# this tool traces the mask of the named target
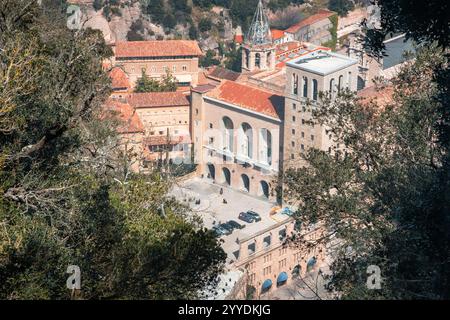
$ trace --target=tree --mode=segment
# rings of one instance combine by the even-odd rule
[[[135,92],[139,93],[148,92],[171,92],[176,91],[176,83],[175,79],[172,74],[168,70],[161,80],[161,81],[148,77],[144,70],[142,70],[142,74],[140,78],[138,78],[136,84],[135,88]]]
[[[227,58],[225,62],[225,66],[226,68],[236,72],[241,72],[242,70],[242,49],[241,47],[237,48],[235,44],[233,44],[231,49],[230,50],[226,55]]]
[[[450,3],[445,0],[418,1],[408,2],[400,0],[376,0],[375,2],[380,9],[380,26],[376,28],[367,28],[366,46],[372,53],[378,55],[384,50],[384,46],[383,42],[388,34],[401,34],[405,33],[407,39],[412,39],[418,43],[424,43],[431,44],[435,41],[441,48],[448,48],[450,44],[450,34],[448,31],[448,26],[449,20],[448,15]]]
[[[340,16],[345,16],[349,13],[348,12],[354,9],[354,3],[350,0],[330,0],[328,4],[328,8],[329,10],[337,12]]]
[[[298,204],[297,219],[305,225],[315,223],[324,229],[323,237],[317,242],[328,243],[334,238],[341,242],[331,267],[332,275],[329,289],[340,293],[342,298],[362,299],[369,298],[392,298],[403,299],[424,298],[433,299],[450,297],[449,284],[450,220],[449,211],[443,210],[442,204],[449,200],[448,195],[449,182],[442,177],[446,155],[445,147],[437,141],[438,133],[436,125],[440,117],[440,103],[432,98],[439,94],[441,88],[433,82],[433,70],[441,68],[447,64],[441,50],[434,48],[424,49],[419,52],[415,62],[405,67],[393,81],[393,101],[383,107],[374,102],[360,101],[350,92],[341,93],[335,102],[328,95],[314,113],[314,121],[327,127],[336,145],[345,146],[345,152],[335,146],[331,153],[313,149],[307,152],[304,157],[309,166],[297,170],[289,169],[285,179],[287,186],[285,197]],[[382,269],[383,282],[381,290],[369,290],[366,285],[368,265],[377,265]],[[294,242],[306,245],[299,234]]]
[[[101,63],[112,54],[100,32],[87,29],[74,31],[67,29],[64,11],[59,8],[43,10],[35,0],[5,0],[0,3],[0,61],[0,179],[0,299],[67,299],[71,298],[94,299],[158,299],[197,298],[199,290],[212,283],[222,268],[225,255],[211,232],[204,229],[188,208],[166,195],[171,182],[158,172],[144,175],[130,171],[132,156],[116,132],[122,120],[103,106],[110,93],[110,80]],[[82,273],[82,288],[73,295],[66,287],[68,265],[78,265]]]
[[[214,50],[207,50],[206,55],[201,57],[199,62],[201,67],[208,67],[214,65],[219,65],[220,63],[220,61],[219,60],[215,58],[216,54]]]
[[[163,21],[166,14],[164,7],[164,5],[163,0],[149,0],[147,7],[147,12],[150,16],[152,20],[155,24],[162,24]]]
[[[211,19],[203,17],[199,22],[198,27],[201,33],[202,32],[206,32],[211,30],[212,26],[212,24]]]
[[[192,23],[189,29],[189,38],[192,40],[197,40],[198,36],[198,31],[195,25]]]

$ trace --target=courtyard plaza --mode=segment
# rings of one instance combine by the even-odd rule
[[[205,226],[210,229],[214,226],[232,220],[246,226],[242,229],[236,229],[229,235],[221,236],[222,246],[227,255],[227,264],[232,264],[236,259],[235,252],[239,250],[239,246],[238,239],[245,239],[259,232],[286,220],[291,218],[285,214],[277,213],[273,214],[274,211],[280,209],[276,203],[269,202],[266,198],[253,196],[248,194],[243,191],[236,190],[224,185],[215,183],[211,179],[205,178],[195,177],[180,183],[175,184],[171,191],[171,195],[183,203],[188,204],[197,215],[202,219]],[[261,221],[248,223],[238,219],[239,213],[249,211],[249,210],[257,212],[261,217]]]

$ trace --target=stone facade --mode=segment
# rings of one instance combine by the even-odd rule
[[[357,72],[357,61],[342,55],[318,51],[320,52],[302,57],[287,64],[286,69],[286,84],[284,116],[284,138],[283,149],[284,159],[283,168],[286,169],[290,167],[299,167],[304,165],[300,158],[300,153],[304,152],[309,148],[313,147],[325,151],[331,151],[333,143],[326,127],[311,122],[312,110],[320,98],[320,92],[331,92],[335,96],[339,90],[347,88],[356,92]],[[304,64],[308,64],[308,59],[316,59],[321,59],[321,63],[326,64],[330,63],[330,68],[324,72],[317,71],[312,68],[303,68]],[[335,63],[339,63],[342,62],[343,68],[334,68]],[[340,61],[328,61],[326,60],[336,59]],[[299,63],[300,59],[306,63]]]
[[[275,189],[279,167],[279,144],[282,132],[282,120],[277,116],[271,116],[263,113],[250,110],[237,103],[230,102],[214,96],[214,89],[210,92],[203,92],[193,89],[191,95],[192,139],[194,146],[194,161],[198,163],[200,172],[216,181],[253,195],[266,198],[272,201],[276,199]],[[240,85],[236,92],[234,87],[228,89],[239,97],[241,89],[251,91],[256,89]],[[257,89],[263,97],[271,94]]]

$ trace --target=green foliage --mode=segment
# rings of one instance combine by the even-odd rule
[[[436,125],[441,117],[441,104],[432,97],[440,96],[441,89],[434,80],[433,72],[444,67],[447,63],[440,49],[433,48],[421,50],[414,64],[405,67],[393,81],[394,94],[393,101],[381,107],[374,102],[361,102],[350,92],[341,92],[335,101],[324,95],[324,102],[314,111],[314,121],[327,126],[335,144],[340,144],[341,148],[334,147],[331,154],[311,148],[304,156],[309,166],[296,170],[290,169],[285,177],[287,187],[285,197],[300,203],[296,218],[307,225],[313,222],[323,223],[324,233],[321,241],[326,242],[333,238],[340,240],[340,245],[336,252],[337,257],[331,266],[332,274],[329,288],[340,293],[341,298],[360,299],[384,298],[407,299],[424,298],[435,299],[448,298],[450,238],[450,220],[448,208],[448,171],[445,166],[448,153],[444,143],[440,143],[435,139],[440,135]],[[367,266],[375,264],[381,268],[383,279],[382,290],[369,290],[365,287]],[[301,236],[296,241],[302,244]]]
[[[0,2],[0,47],[0,83],[0,204],[0,299],[71,299],[71,293],[66,287],[68,265],[78,265],[81,269],[82,287],[73,297],[83,299],[170,299],[197,298],[199,290],[214,282],[223,265],[225,254],[212,233],[204,229],[196,216],[175,200],[166,196],[171,184],[158,173],[144,175],[131,171],[135,151],[128,151],[125,141],[116,133],[119,120],[104,109],[104,103],[110,93],[110,80],[101,63],[113,53],[105,44],[101,32],[88,29],[74,32],[66,28],[66,19],[61,8],[43,10],[37,4],[26,6],[27,0],[5,0]],[[168,74],[164,79],[170,84],[173,80]]]
[[[199,22],[198,27],[201,33],[202,32],[206,32],[211,30],[212,26],[212,22],[210,18],[204,17]]]
[[[146,8],[146,13],[149,14],[153,22],[157,24],[162,24],[164,18],[166,14],[164,7],[164,5],[163,0],[149,0],[148,4]]]
[[[208,50],[205,55],[205,56],[200,57],[199,64],[203,67],[208,67],[214,65],[219,65],[220,63],[220,61],[219,60],[215,58],[216,54],[214,50]]]
[[[407,2],[400,0],[378,0],[377,5],[380,9],[381,19],[379,28],[370,28],[366,30],[367,34],[365,41],[365,46],[375,55],[380,55],[385,48],[383,42],[387,35],[398,34],[406,34],[407,39],[412,39],[419,43],[425,43],[430,44],[437,42],[440,47],[447,48],[450,46],[450,34],[448,25],[449,21],[448,14],[450,10],[450,2],[446,0],[415,1]]]
[[[172,92],[176,91],[176,84],[175,79],[172,74],[168,71],[165,73],[167,74],[162,77],[161,81],[148,77],[144,70],[142,70],[142,77],[138,78],[136,83],[135,92],[139,93],[148,92]]]
[[[189,29],[189,38],[192,40],[197,40],[198,36],[198,31],[195,25],[193,24],[192,23]]]
[[[225,66],[226,68],[236,72],[241,72],[242,70],[242,48],[240,47],[238,48],[233,44],[232,48],[227,52],[226,57]]]
[[[337,32],[338,20],[338,16],[336,15],[332,15],[334,16],[329,17],[330,22],[331,20],[332,26],[329,30],[330,33],[332,38],[328,41],[322,44],[323,45],[332,49],[333,50],[337,49],[336,48],[337,42]]]
[[[354,3],[350,0],[330,0],[328,4],[328,8],[329,10],[337,12],[340,16],[345,16],[349,13],[348,12],[354,9]]]

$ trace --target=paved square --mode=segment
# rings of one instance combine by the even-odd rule
[[[241,224],[245,225],[245,228],[238,230],[234,230],[231,235],[220,237],[223,241],[223,247],[228,256],[228,264],[236,260],[234,254],[239,248],[238,239],[242,239],[250,236],[256,233],[288,218],[287,216],[274,215],[270,215],[271,210],[278,205],[270,202],[266,199],[255,197],[219,184],[214,183],[209,179],[196,177],[174,186],[171,192],[171,194],[184,203],[188,203],[193,210],[203,219],[203,223],[207,228],[211,228],[215,225],[226,222],[230,220],[234,220]],[[260,222],[247,223],[238,219],[239,212],[248,211],[249,209],[260,214],[261,218]],[[200,204],[195,203],[200,199]],[[224,191],[220,195],[220,189]],[[225,199],[226,203],[222,200]]]

